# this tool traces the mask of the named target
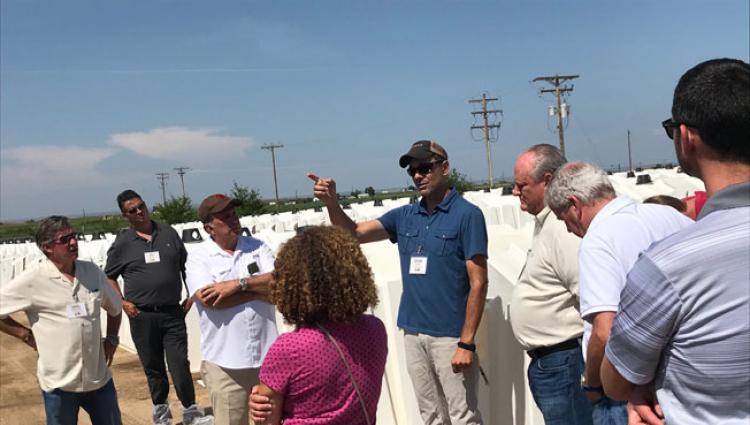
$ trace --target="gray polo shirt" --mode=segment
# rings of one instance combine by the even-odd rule
[[[110,279],[116,279],[122,275],[124,282],[124,298],[138,306],[153,306],[176,305],[180,300],[182,284],[182,276],[184,272],[187,255],[184,245],[177,233],[171,226],[162,224],[152,221],[153,225],[152,241],[148,241],[142,238],[131,228],[119,234],[114,242],[108,250],[105,272]]]
[[[608,359],[625,379],[636,384],[654,382],[667,424],[697,424],[748,425],[750,411],[750,182],[728,187],[712,196],[705,205],[696,223],[654,245],[642,255],[629,273],[606,349]]]

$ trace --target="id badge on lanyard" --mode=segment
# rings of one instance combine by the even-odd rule
[[[78,292],[80,288],[80,284],[76,281],[73,288],[73,300],[75,301],[66,305],[66,314],[69,319],[84,317],[88,315],[86,303],[80,301],[78,296]]]
[[[425,275],[427,270],[428,259],[426,255],[424,255],[421,245],[418,245],[416,253],[412,255],[410,259],[409,274],[418,275]]]
[[[150,252],[145,252],[144,255],[145,264],[158,263],[160,262],[160,256],[158,251],[154,251]]]

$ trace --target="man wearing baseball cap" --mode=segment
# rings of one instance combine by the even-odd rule
[[[208,388],[216,425],[249,425],[248,398],[251,388],[258,383],[258,372],[266,352],[277,336],[274,307],[266,299],[274,261],[271,249],[263,242],[254,238],[241,235],[241,226],[235,208],[240,202],[221,194],[214,194],[204,199],[198,209],[198,216],[210,238],[191,249],[186,264],[187,284],[190,295],[195,299],[201,328],[202,374]]]
[[[483,312],[487,287],[487,235],[484,217],[479,209],[462,198],[448,183],[450,167],[445,149],[434,141],[421,140],[413,144],[407,153],[400,157],[399,164],[411,177],[421,196],[421,202],[391,210],[376,220],[356,223],[345,214],[337,200],[335,181],[308,174],[314,182],[314,195],[326,205],[332,223],[350,230],[362,243],[388,239],[398,244],[403,284],[403,291],[398,314],[398,327],[404,331],[406,360],[424,424],[482,424],[477,400],[479,368],[475,352],[474,338]]]

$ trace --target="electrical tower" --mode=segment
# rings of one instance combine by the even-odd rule
[[[174,169],[180,177],[182,190],[182,197],[185,198],[186,196],[184,181],[184,175],[185,175],[187,171],[192,170],[188,167],[182,166],[184,167],[178,167],[174,168]]]
[[[274,183],[275,191],[276,207],[277,213],[279,210],[279,200],[277,180],[276,167],[275,154],[275,150],[279,148],[283,148],[284,146],[280,144],[265,144],[260,148],[271,151],[272,157],[273,171]]]
[[[167,179],[168,181],[169,174],[165,172],[158,172],[160,173],[156,173],[157,179],[159,180],[162,191],[163,203],[164,205],[166,202],[166,190],[165,192],[166,184]]]
[[[627,139],[628,151],[629,167],[629,171],[633,171],[632,163],[631,146],[630,135],[631,133],[629,129],[627,131]]]
[[[552,89],[544,89],[540,90],[540,95],[544,93],[554,93],[556,98],[556,113],[558,124],[559,139],[560,149],[564,156],[565,152],[564,137],[563,117],[568,114],[567,109],[563,112],[563,106],[561,102],[561,96],[573,91],[574,86],[561,86],[564,82],[578,78],[580,75],[566,75],[562,76],[558,75],[550,76],[537,77],[532,80],[533,82],[544,81],[551,84],[554,88]]]
[[[499,118],[496,123],[490,123],[490,116],[494,117],[497,113],[501,118],[502,114],[502,109],[487,110],[488,102],[498,101],[498,98],[487,98],[487,96],[484,92],[481,99],[470,99],[468,103],[481,103],[481,111],[474,111],[470,113],[476,118],[477,115],[481,115],[483,119],[482,125],[471,125],[470,130],[483,129],[483,139],[485,143],[487,160],[489,188],[491,189],[493,185],[493,174],[491,156],[490,143],[496,141],[499,135],[500,122]],[[492,136],[492,129],[498,129],[493,138]]]

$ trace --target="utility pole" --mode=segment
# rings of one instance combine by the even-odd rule
[[[631,171],[633,170],[632,163],[631,148],[630,137],[630,131],[628,128],[627,133],[627,141],[628,149],[629,167],[629,171]]]
[[[544,81],[551,84],[554,88],[552,89],[544,89],[540,90],[540,94],[547,93],[554,93],[556,98],[556,112],[558,124],[560,151],[565,155],[563,120],[563,114],[567,115],[567,111],[563,111],[561,100],[561,95],[565,95],[565,93],[572,92],[575,86],[561,86],[564,82],[578,78],[580,75],[567,75],[563,76],[557,75],[553,76],[547,76],[537,77],[532,80],[533,82]]]
[[[182,190],[182,197],[185,198],[186,196],[184,181],[184,175],[185,175],[187,171],[192,170],[188,167],[182,166],[183,167],[178,167],[174,168],[174,169],[180,177]]]
[[[165,172],[158,172],[160,173],[156,173],[157,178],[160,182],[160,185],[162,190],[163,204],[167,203],[166,202],[166,194],[165,190],[166,186],[166,181],[168,180],[169,174]]]
[[[284,146],[280,144],[265,144],[260,148],[271,151],[272,157],[273,171],[275,191],[276,207],[276,211],[279,212],[279,200],[277,180],[276,167],[275,154],[275,150],[279,148],[283,148]]]
[[[497,123],[490,123],[489,119],[490,115],[498,114],[502,115],[502,110],[498,109],[490,110],[487,109],[488,102],[498,101],[498,98],[488,98],[484,92],[481,99],[470,99],[468,103],[481,103],[481,111],[475,111],[471,112],[472,116],[482,115],[483,121],[483,125],[471,125],[470,130],[483,129],[483,138],[485,143],[488,172],[488,180],[490,190],[493,186],[493,174],[491,157],[490,142],[494,141],[491,137],[491,131],[493,128],[497,128],[499,133],[500,124],[499,119]],[[495,140],[498,139],[496,135]]]

